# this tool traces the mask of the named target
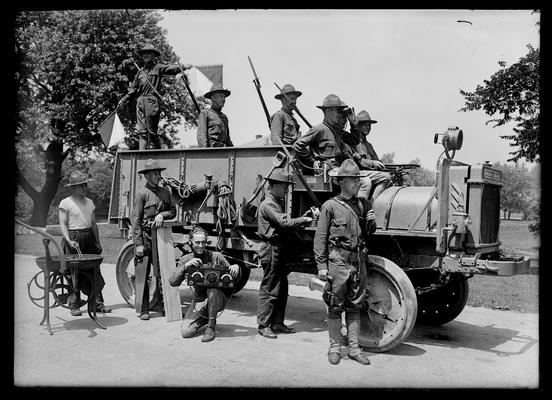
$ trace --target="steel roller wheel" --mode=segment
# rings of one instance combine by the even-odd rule
[[[116,279],[119,290],[124,300],[134,309],[134,302],[135,292],[133,280],[134,274],[134,244],[132,239],[124,244],[119,253],[116,264]],[[156,279],[150,272],[151,281],[149,281],[150,295],[150,301],[151,301],[156,283]]]
[[[400,267],[391,261],[382,257],[368,255],[367,271],[368,293],[367,303],[368,309],[361,313],[361,319],[359,339],[359,344],[368,351],[377,352],[384,352],[399,344],[408,337],[416,322],[417,310],[417,300],[414,288],[409,278]]]
[[[461,313],[465,306],[468,298],[469,290],[469,285],[467,280],[463,280],[454,279],[446,285],[433,291],[423,294],[418,297],[419,312],[417,322],[421,324],[436,326],[442,325],[453,320]]]

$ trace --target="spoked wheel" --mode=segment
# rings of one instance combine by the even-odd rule
[[[419,312],[417,322],[427,325],[438,326],[449,322],[453,320],[461,313],[465,306],[468,298],[469,290],[469,285],[467,280],[463,279],[451,280],[447,285],[433,291],[423,294],[418,297]]]
[[[359,344],[370,352],[384,352],[401,343],[410,333],[415,325],[417,312],[417,300],[414,288],[408,277],[401,268],[391,261],[382,257],[369,255],[367,266],[367,279],[368,285],[367,310],[361,313],[361,319],[359,339]]]
[[[116,264],[116,279],[119,290],[124,300],[134,309],[135,303],[134,272],[134,242],[131,240],[124,245],[119,253]],[[151,302],[156,284],[156,279],[153,275],[153,268],[151,268],[150,277],[148,280],[150,299]]]
[[[44,301],[45,297],[44,290],[44,269],[35,274],[33,277],[27,284],[28,291],[28,295],[31,300],[37,307],[44,308]],[[54,308],[59,305],[56,300],[51,289],[48,295],[50,296],[49,301],[49,309]],[[51,278],[55,277],[52,273]]]

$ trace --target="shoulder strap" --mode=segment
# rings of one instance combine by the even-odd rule
[[[345,202],[344,202],[336,197],[334,197],[329,200],[333,200],[344,207],[351,213],[352,213],[358,222],[360,223],[360,219],[357,213]]]

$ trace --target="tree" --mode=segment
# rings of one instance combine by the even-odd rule
[[[532,187],[529,172],[523,164],[516,163],[515,165],[501,164],[497,162],[492,166],[502,172],[502,178],[503,184],[500,197],[500,206],[504,213],[504,218],[510,219],[511,212],[521,212],[525,215],[528,215],[531,204],[534,199]]]
[[[412,186],[434,186],[436,181],[435,172],[423,167],[417,167],[419,168],[414,168],[410,170],[408,176],[409,176],[409,180]],[[421,161],[418,157],[410,162],[412,164],[416,164],[421,165]]]
[[[394,163],[394,159],[395,153],[393,152],[391,153],[387,153],[383,154],[380,158],[380,161],[385,164],[390,164]]]
[[[18,154],[37,153],[35,159],[46,159],[42,190],[36,190],[26,178],[19,163],[19,181],[26,194],[32,199],[34,206],[33,215],[28,222],[35,226],[45,226],[49,205],[56,193],[61,177],[61,165],[70,152],[77,158],[96,156],[107,151],[99,135],[94,135],[99,125],[116,106],[119,100],[126,92],[137,70],[132,58],[138,60],[138,51],[148,41],[161,51],[161,61],[174,62],[179,60],[165,39],[165,33],[158,24],[162,17],[156,12],[147,10],[105,10],[99,11],[79,10],[75,11],[42,11],[17,13],[15,20],[15,50],[17,69],[15,78],[17,95],[16,132],[16,149]],[[165,94],[163,101],[165,105],[159,130],[170,148],[176,143],[177,127],[184,116],[187,126],[195,126],[196,112],[185,90],[183,82],[165,79],[161,92]],[[129,136],[125,140],[130,147],[137,147],[137,138],[134,125],[134,103],[119,110],[119,115]],[[111,158],[117,149],[108,149]],[[48,151],[42,150],[47,145]]]
[[[484,80],[484,85],[477,85],[475,92],[459,91],[466,98],[465,106],[460,111],[484,110],[487,115],[495,118],[488,120],[487,124],[494,123],[493,127],[502,126],[512,121],[516,123],[512,134],[503,135],[499,137],[509,140],[516,150],[509,153],[513,156],[507,161],[517,161],[523,158],[530,162],[540,162],[540,126],[539,122],[540,112],[540,50],[528,45],[529,52],[516,63],[507,68],[504,61],[499,62],[501,69],[492,75],[489,80]]]

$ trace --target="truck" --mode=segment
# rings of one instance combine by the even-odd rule
[[[368,244],[369,254],[367,258],[368,286],[367,307],[361,316],[360,345],[369,351],[385,352],[406,339],[416,324],[442,325],[455,319],[465,307],[469,293],[469,279],[477,275],[509,276],[526,272],[529,268],[528,257],[503,255],[499,240],[501,172],[487,163],[471,165],[454,159],[455,153],[462,148],[463,132],[457,127],[451,127],[444,132],[435,134],[432,141],[445,147],[436,164],[436,185],[426,187],[410,186],[402,179],[409,169],[419,167],[412,164],[385,164],[395,184],[384,190],[373,203],[377,227]],[[291,217],[297,217],[334,196],[338,188],[325,168],[312,175],[305,174],[298,165],[291,146],[251,146],[209,148],[130,150],[118,151],[115,159],[108,222],[118,225],[122,235],[129,238],[119,252],[116,265],[117,284],[124,300],[133,308],[133,286],[134,246],[130,236],[132,207],[137,190],[145,185],[145,178],[137,173],[148,159],[155,159],[166,169],[162,173],[162,183],[170,189],[177,206],[177,217],[163,224],[171,229],[176,262],[181,255],[191,251],[188,234],[197,223],[209,232],[208,248],[222,252],[231,262],[240,265],[240,277],[234,286],[234,294],[241,290],[249,278],[251,268],[260,268],[257,255],[262,242],[257,233],[257,211],[265,192],[263,177],[278,167],[289,170],[297,183],[289,187],[285,200],[285,212]],[[310,225],[296,231],[288,265],[290,271],[314,275],[310,285],[312,290],[323,289],[324,283],[316,280],[317,269],[314,261],[313,244],[316,225],[316,219]]]

